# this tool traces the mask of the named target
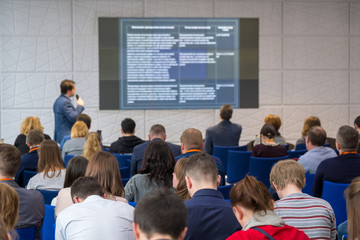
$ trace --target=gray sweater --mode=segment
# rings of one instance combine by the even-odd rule
[[[147,174],[136,174],[128,181],[125,187],[125,197],[128,201],[137,202],[148,192],[164,186],[162,183],[160,184],[154,180],[150,182],[150,181]]]
[[[65,143],[62,149],[62,156],[63,162],[65,159],[65,154],[70,155],[75,155],[73,156],[81,155],[83,151],[83,149],[85,142],[85,138],[74,138],[65,142]]]

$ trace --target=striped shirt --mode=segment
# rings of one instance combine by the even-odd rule
[[[284,220],[287,225],[293,226],[303,231],[307,234],[310,239],[336,239],[336,224],[335,215],[332,208],[328,202],[322,199],[313,197],[307,194],[301,193],[293,193],[275,202],[275,206],[274,212]]]

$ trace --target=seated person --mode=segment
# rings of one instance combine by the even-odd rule
[[[66,171],[67,170],[63,167],[63,163],[61,159],[61,154],[58,145],[55,141],[51,140],[47,140],[40,143],[38,151],[39,155],[38,166],[38,173],[30,179],[26,187],[27,189],[48,190],[56,191],[62,189],[63,187]]]
[[[358,116],[354,121],[354,127],[358,132],[360,135],[360,116]],[[358,153],[360,153],[360,145],[359,143],[357,150]]]
[[[91,124],[91,120],[90,116],[89,116],[86,114],[80,113],[78,116],[77,114],[76,121],[83,121],[86,125],[88,129],[89,130],[90,130]],[[62,140],[60,145],[60,149],[62,149],[66,141],[71,139],[71,135],[67,135],[65,136],[64,136]]]
[[[189,157],[185,164],[185,175],[186,183],[191,199],[184,202],[185,205],[188,211],[188,219],[187,228],[188,228],[185,239],[212,239],[216,240],[225,239],[233,233],[241,229],[241,227],[237,221],[231,207],[230,203],[224,199],[222,193],[217,190],[220,180],[215,161],[211,156],[205,153],[198,153]]]
[[[19,204],[19,198],[17,192],[11,187],[5,183],[0,183],[0,218],[4,221],[6,229],[7,232],[11,232],[9,233],[14,236],[14,239],[16,239],[16,234],[14,230],[14,227],[17,221]]]
[[[134,211],[133,207],[125,203],[102,198],[103,194],[104,194],[100,185],[97,180],[92,177],[80,177],[71,185],[71,194],[74,204],[60,212],[56,220],[55,240],[61,240],[70,239],[77,240],[81,240],[85,239],[90,240],[95,240],[104,239],[108,240],[131,239],[135,239],[133,232],[132,226]]]
[[[250,176],[247,176],[243,179],[234,185],[230,193],[231,204],[236,217],[243,229],[231,235],[227,240],[254,239],[258,240],[279,239],[288,239],[305,240],[309,239],[303,231],[298,230],[294,227],[285,225],[284,221],[273,212],[273,203],[271,195],[265,185],[254,177]]]
[[[12,238],[10,234],[10,232],[8,232],[4,222],[2,218],[0,218],[0,239],[3,240],[12,240]]]
[[[129,154],[133,152],[133,148],[137,145],[144,143],[144,141],[135,135],[135,129],[136,125],[135,121],[129,118],[125,118],[121,123],[121,132],[123,136],[124,137],[121,137],[116,141],[111,144],[110,148],[110,152],[113,153],[125,154]]]
[[[163,239],[180,240],[184,239],[186,231],[187,211],[182,201],[169,189],[161,188],[148,193],[140,200],[135,209],[133,227],[136,239],[138,240],[159,239]]]
[[[311,127],[316,126],[320,126],[321,128],[321,124],[320,119],[314,116],[309,116],[304,120],[304,124],[302,130],[302,137],[297,140],[295,146],[296,148],[296,145],[301,145],[299,144],[305,145],[305,139],[307,135],[307,132]]]
[[[152,141],[147,147],[144,156],[141,168],[139,174],[134,175],[127,183],[125,187],[125,197],[128,201],[137,202],[148,192],[161,187],[172,188],[172,176],[174,169],[175,162],[173,154],[170,148],[166,142],[160,141]]]
[[[185,164],[188,159],[189,158],[183,157],[185,158],[180,158],[176,163],[174,168],[173,179],[173,187],[175,190],[175,192],[180,199],[184,201],[185,201],[191,198],[187,189],[185,178],[185,174],[184,169]]]
[[[315,174],[317,168],[320,163],[325,159],[332,158],[337,156],[336,152],[332,149],[328,147],[324,147],[326,140],[326,132],[321,126],[315,126],[310,128],[307,132],[306,142],[305,140],[307,152],[303,155],[299,157],[298,161],[304,168],[307,173]]]
[[[26,136],[29,131],[33,129],[40,130],[42,133],[44,129],[41,123],[39,118],[35,116],[31,116],[24,119],[21,125],[20,130],[21,134],[17,136],[16,141],[15,139],[14,146],[17,147],[20,151],[22,156],[23,155],[29,153],[30,148],[29,147],[26,143]],[[51,139],[49,135],[45,134],[44,135],[45,139]]]
[[[21,159],[21,163],[19,168],[15,176],[15,181],[20,185],[18,186],[25,187],[23,184],[23,175],[25,170],[37,172],[38,160],[38,148],[40,144],[44,141],[44,135],[40,130],[34,129],[28,132],[26,136],[26,141],[27,145],[31,148],[28,154],[22,155]]]
[[[285,161],[280,161],[273,166],[270,175],[270,181],[273,187],[276,191],[281,200],[275,201],[274,212],[283,219],[287,225],[295,227],[300,230],[305,232],[310,239],[336,239],[336,224],[335,215],[329,203],[322,199],[313,197],[307,194],[302,193],[302,189],[305,185],[305,171],[301,164],[293,160],[283,160]]]
[[[280,117],[277,115],[270,114],[265,117],[264,122],[266,124],[271,124],[275,129],[275,133],[274,142],[279,144],[281,145],[285,145],[287,144],[285,138],[280,135],[279,130],[282,124]],[[254,146],[260,144],[261,142],[261,136],[258,135],[255,140],[254,142]]]
[[[88,133],[88,129],[85,123],[81,121],[76,121],[78,122],[75,122],[71,130],[71,139],[67,141],[66,141],[62,149],[61,154],[62,159],[65,160],[65,155],[72,155],[76,156],[82,154],[85,142],[85,138]]]
[[[360,230],[359,226],[360,220],[360,211],[359,207],[360,203],[360,177],[356,177],[352,182],[346,190],[345,193],[346,200],[347,206],[347,213],[348,219],[347,223],[348,227],[348,239],[359,239],[360,237]]]
[[[96,152],[102,151],[102,148],[100,136],[97,132],[89,132],[86,136],[84,145],[83,154],[82,154],[85,158],[89,160],[93,157]]]
[[[253,148],[252,155],[252,156],[256,157],[269,158],[273,158],[280,157],[288,155],[286,148],[282,145],[279,144],[274,141],[274,138],[276,134],[275,128],[270,124],[264,124],[260,132],[261,139],[261,143],[257,145]]]

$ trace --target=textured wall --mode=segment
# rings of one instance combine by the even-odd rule
[[[59,94],[59,84],[63,78],[75,79],[78,91],[85,101],[86,112],[93,118],[92,130],[102,129],[105,144],[114,141],[120,134],[120,121],[126,117],[132,117],[137,123],[137,136],[145,138],[151,125],[155,123],[163,123],[167,129],[168,139],[177,143],[182,131],[189,127],[199,128],[204,132],[207,127],[218,122],[218,110],[99,111],[98,80],[98,39],[97,18],[102,16],[127,17],[254,17],[260,19],[260,109],[236,109],[232,120],[243,125],[242,144],[252,140],[262,127],[264,115],[271,113],[280,115],[283,121],[283,125],[280,131],[292,144],[299,137],[304,118],[309,115],[319,116],[330,137],[334,137],[338,127],[344,124],[352,124],[353,119],[360,114],[360,1],[336,0],[303,1],[243,0],[130,0],[116,1],[100,0],[96,1],[86,0],[0,0],[0,57],[1,85],[0,118],[1,124],[0,133],[6,142],[12,143],[19,132],[21,121],[30,114],[39,116],[48,134],[53,135],[53,121],[52,104]]]

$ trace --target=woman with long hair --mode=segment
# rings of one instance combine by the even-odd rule
[[[174,171],[174,167],[175,163],[174,156],[172,152],[166,142],[160,141],[152,141],[147,147],[145,151],[142,163],[142,166],[138,174],[134,175],[128,182],[125,187],[125,197],[128,201],[132,201],[137,202],[148,192],[154,189],[161,187],[171,188],[172,184],[172,175]]]
[[[77,155],[81,155],[83,151],[85,142],[85,137],[88,133],[88,128],[84,121],[76,121],[72,127],[71,130],[71,139],[65,142],[62,149],[62,158],[64,161],[66,153],[68,155],[72,155],[76,156]]]
[[[39,146],[38,152],[39,156],[38,165],[38,172],[35,176],[30,179],[26,188],[28,189],[51,190],[59,190],[63,188],[64,179],[65,179],[66,170],[63,165],[63,162],[61,158],[61,153],[57,143],[52,140],[44,140]]]
[[[348,221],[348,239],[355,240],[359,240],[360,238],[360,227],[359,229],[360,223],[360,177],[358,177],[354,179],[353,180],[345,192],[346,200],[347,211]]]
[[[93,177],[98,180],[103,190],[105,198],[112,200],[119,201],[127,202],[127,200],[123,198],[125,193],[124,188],[121,181],[120,169],[116,157],[112,154],[108,152],[101,151],[94,154],[94,155],[90,160],[86,171],[85,176]]]
[[[86,135],[83,153],[83,155],[86,159],[90,160],[96,152],[101,151],[102,149],[101,144],[101,140],[99,134],[96,132],[91,132]]]
[[[6,230],[6,232],[10,233],[10,235],[15,235],[14,228],[15,225],[17,221],[19,205],[19,199],[18,195],[14,189],[8,185],[4,183],[0,183],[0,217],[4,221]]]
[[[174,168],[173,179],[173,187],[174,187],[176,191],[175,191],[179,198],[185,201],[191,198],[187,189],[185,178],[185,174],[184,169],[185,164],[188,159],[188,158],[183,157],[185,158],[180,158],[176,163]]]
[[[308,131],[311,127],[316,126],[321,126],[321,123],[319,118],[314,116],[308,116],[304,121],[304,122],[301,134],[302,134],[302,137],[297,140],[295,145],[302,144],[306,145],[305,144],[305,139]]]
[[[230,193],[230,198],[234,213],[236,217],[243,229],[240,231],[236,232],[226,239],[228,240],[251,239],[256,239],[260,240],[264,239],[275,239],[279,240],[286,239],[286,240],[291,239],[302,240],[309,239],[305,233],[285,224],[284,221],[273,212],[273,208],[274,203],[270,194],[265,185],[254,177],[246,176],[244,179],[234,185]]]

